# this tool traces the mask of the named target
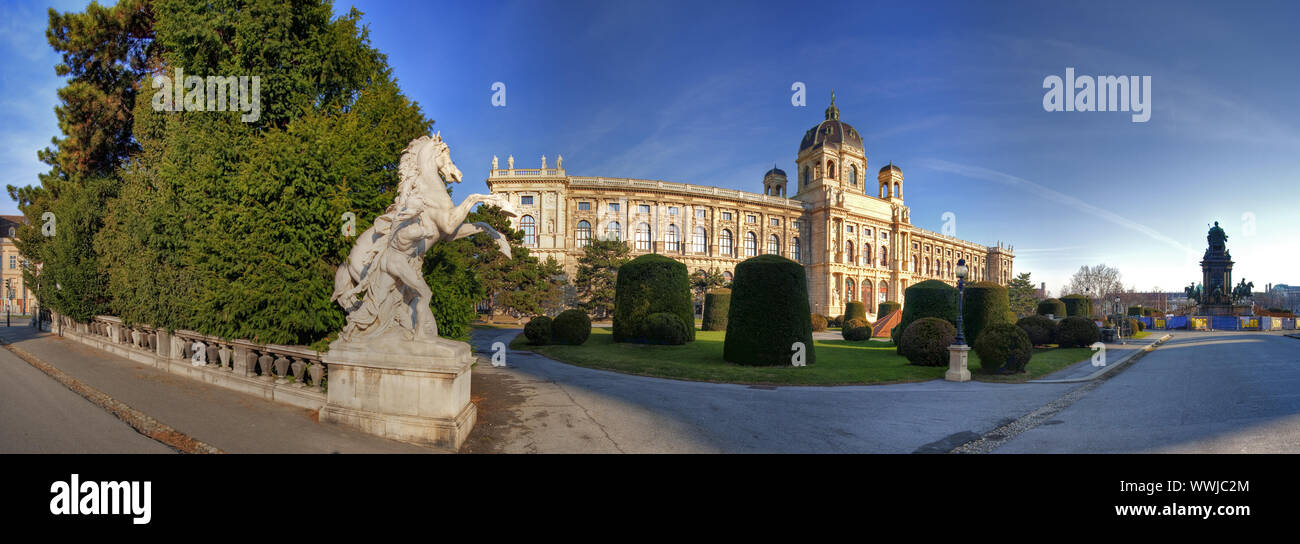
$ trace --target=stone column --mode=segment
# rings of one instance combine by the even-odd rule
[[[970,347],[964,344],[962,345],[953,345],[949,346],[950,359],[949,364],[949,368],[945,374],[945,380],[949,381],[962,382],[970,381],[971,377],[968,367],[968,355]]]

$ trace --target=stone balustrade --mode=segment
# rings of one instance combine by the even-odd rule
[[[312,409],[321,409],[327,401],[328,365],[321,360],[321,354],[305,347],[254,343],[246,340],[228,340],[188,330],[168,331],[145,325],[126,326],[121,319],[111,316],[97,316],[86,323],[79,323],[66,316],[54,314],[54,331],[74,340],[135,361],[148,364],[172,374],[179,374],[213,384],[260,396],[266,399]]]

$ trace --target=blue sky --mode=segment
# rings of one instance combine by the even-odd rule
[[[1091,2],[1078,8],[1041,3],[909,3],[519,2],[383,2],[357,2],[374,45],[387,54],[402,87],[435,121],[467,179],[455,194],[482,193],[492,155],[515,155],[517,167],[532,167],[561,153],[570,174],[649,178],[761,191],[761,175],[775,163],[790,172],[803,131],[820,121],[833,88],[844,119],[863,133],[870,168],[892,161],[903,168],[913,223],[938,232],[944,211],[957,214],[957,236],[987,244],[1003,240],[1016,247],[1016,267],[1056,292],[1081,265],[1103,262],[1119,268],[1127,285],[1174,290],[1198,279],[1207,223],[1218,219],[1227,231],[1237,274],[1262,287],[1266,282],[1300,284],[1300,99],[1298,5],[1283,3],[1232,4]],[[58,60],[44,39],[46,3],[0,4],[0,182],[30,185],[44,168],[34,156],[58,130],[52,110],[60,82],[51,69]],[[1152,115],[1147,123],[1132,123],[1127,112],[1044,112],[1044,76],[1063,75],[1067,66],[1089,75],[1151,75]],[[807,85],[807,107],[792,107],[790,85],[799,80]],[[491,107],[491,85],[506,83],[506,108]],[[13,202],[0,202],[0,213],[15,213]],[[83,1],[54,6],[78,10]],[[336,13],[355,4],[338,1]]]

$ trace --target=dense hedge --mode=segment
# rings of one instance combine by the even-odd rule
[[[854,341],[868,340],[871,336],[872,330],[872,326],[870,322],[864,318],[855,318],[846,321],[842,328],[842,336],[845,340]]]
[[[724,288],[716,288],[706,292],[705,297],[702,321],[702,330],[709,331],[726,331],[727,315],[729,310],[732,290]]]
[[[544,316],[540,316],[532,319],[525,325],[524,333],[530,345],[546,345],[550,343],[552,334],[553,321],[550,317]]]
[[[980,281],[966,287],[963,308],[963,320],[965,340],[968,344],[974,345],[984,328],[996,324],[1009,324],[1014,323],[1014,319],[1010,317],[1010,309],[1008,291],[1005,287],[992,282]]]
[[[580,345],[586,342],[591,332],[591,321],[585,312],[575,309],[571,309],[560,313],[552,322],[551,342],[555,344]]]
[[[1074,316],[1065,318],[1057,325],[1056,340],[1060,348],[1081,347],[1088,347],[1100,340],[1100,331],[1095,322],[1088,318]]]
[[[1036,311],[1037,315],[1051,315],[1057,318],[1062,318],[1067,316],[1067,309],[1065,303],[1059,299],[1053,298],[1049,298],[1038,303]]]
[[[1017,321],[1015,324],[1025,331],[1033,345],[1045,345],[1053,343],[1055,338],[1055,333],[1057,325],[1055,321],[1042,315],[1036,315],[1034,316],[1028,316]]]
[[[816,361],[812,334],[811,311],[808,298],[806,270],[799,263],[776,255],[762,255],[745,260],[736,266],[732,287],[732,298],[723,352],[723,360],[744,365],[790,365],[794,344],[801,341],[805,348],[805,365],[812,365]]]
[[[945,319],[930,317],[924,317],[912,322],[902,334],[900,338],[900,353],[913,364],[923,366],[942,366],[948,364],[949,354],[948,347],[954,343],[956,336],[956,327]]]
[[[1073,294],[1065,296],[1060,299],[1066,305],[1066,317],[1091,317],[1092,300],[1088,297],[1083,295]]]
[[[907,327],[916,320],[927,317],[935,317],[943,319],[955,325],[957,314],[957,292],[956,288],[939,280],[927,280],[908,287],[904,292],[903,311],[900,322],[891,330],[891,337],[898,348],[897,353],[902,354],[900,339]]]
[[[864,303],[860,301],[849,301],[846,305],[843,317],[843,322],[847,323],[849,320],[856,319],[861,319],[865,320],[867,317],[866,307]]]
[[[833,327],[841,327],[843,323],[844,319],[843,314],[838,316],[832,317],[828,319],[828,326]]]
[[[676,314],[665,312],[660,312],[647,316],[643,325],[646,343],[665,345],[684,345],[687,341],[687,326]]]
[[[1143,308],[1140,304],[1126,307],[1126,316],[1143,316]]]
[[[1130,317],[1123,322],[1127,329],[1122,332],[1126,335],[1132,336],[1137,332],[1141,330],[1141,323],[1139,320]]]
[[[975,352],[979,355],[981,362],[981,367],[985,372],[992,373],[1005,364],[1009,371],[1023,372],[1032,355],[1032,345],[1029,337],[1024,330],[1015,325],[1007,323],[998,323],[987,326],[981,333],[980,337],[973,346]]]
[[[689,323],[688,341],[694,341],[694,312],[687,268],[683,263],[659,254],[645,254],[620,266],[617,274],[613,320],[613,338],[615,342],[645,343],[650,341],[644,328],[646,318],[653,313],[667,312],[675,314],[685,323]]]
[[[818,314],[810,314],[812,330],[818,332],[825,331],[829,325],[829,319],[822,315]]]
[[[894,301],[886,301],[878,304],[877,313],[877,319],[882,318],[892,311],[897,310],[901,308],[901,304]]]

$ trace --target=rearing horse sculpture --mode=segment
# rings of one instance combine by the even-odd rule
[[[465,223],[465,218],[474,205],[484,202],[500,206],[507,215],[515,216],[514,209],[507,199],[494,195],[471,194],[459,205],[454,205],[446,190],[446,183],[461,181],[461,172],[451,160],[448,146],[438,134],[414,139],[404,151],[399,162],[400,181],[395,200],[358,239],[347,260],[337,269],[333,297],[348,313],[347,322],[339,337],[343,342],[360,342],[379,338],[395,327],[406,340],[436,341],[438,337],[437,323],[429,306],[432,293],[422,275],[423,257],[434,242],[460,239],[482,232],[492,237],[507,256],[512,254],[506,237],[484,222]]]

